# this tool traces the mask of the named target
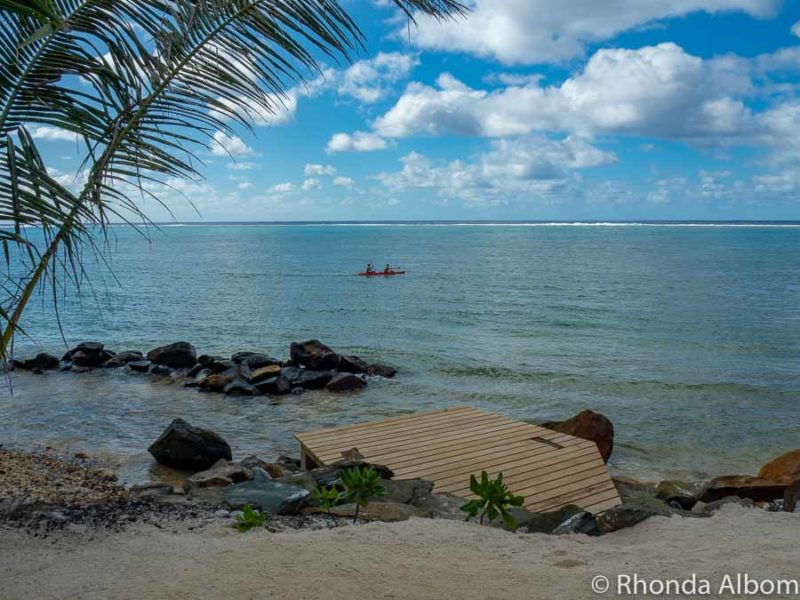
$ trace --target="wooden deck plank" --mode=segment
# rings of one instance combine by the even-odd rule
[[[471,448],[494,441],[506,439],[510,442],[522,439],[530,440],[536,437],[531,429],[524,424],[511,422],[507,424],[478,427],[471,425],[429,438],[417,438],[403,439],[393,442],[384,438],[378,441],[371,441],[363,443],[358,449],[363,452],[369,452],[374,461],[389,459],[399,462],[408,457],[420,458],[425,455],[454,446],[464,447],[465,442],[469,442]],[[335,447],[317,452],[322,457],[335,457],[340,455],[341,451],[349,447],[345,445],[340,447]],[[549,440],[557,442],[564,439],[564,433],[562,437]]]
[[[485,470],[492,476],[502,472],[506,483],[513,492],[525,497],[525,507],[533,511],[553,510],[567,504],[575,504],[593,512],[606,510],[619,504],[619,496],[594,443],[499,415],[467,407],[460,407],[410,415],[402,415],[382,420],[296,434],[304,454],[320,465],[340,460],[342,451],[357,447],[367,461],[386,465],[394,471],[397,479],[423,478],[433,482],[437,491],[448,491],[470,499],[469,476]]]
[[[454,432],[478,430],[501,425],[519,425],[519,423],[499,416],[491,419],[485,419],[476,415],[462,415],[449,421],[424,424],[416,428],[380,431],[369,434],[356,434],[344,435],[340,438],[335,438],[313,445],[321,451],[344,447],[355,442],[364,444],[369,442],[404,441],[416,439],[420,440],[427,439],[435,439],[439,437],[445,432]]]

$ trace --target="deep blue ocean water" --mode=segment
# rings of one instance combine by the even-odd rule
[[[406,412],[466,404],[524,419],[561,419],[588,407],[606,414],[615,424],[617,441],[612,463],[615,471],[646,478],[752,472],[772,456],[800,446],[800,226],[485,224],[304,225],[195,225],[162,227],[148,242],[128,229],[115,228],[111,265],[119,284],[104,269],[92,269],[92,287],[84,286],[81,298],[62,303],[60,318],[68,343],[98,339],[114,350],[147,349],[176,340],[192,341],[201,353],[229,354],[239,350],[261,350],[284,358],[290,341],[317,337],[335,348],[399,368],[395,381],[375,380],[357,396],[333,396],[320,391],[274,401],[202,394],[120,370],[86,374],[14,375],[14,395],[0,390],[0,442],[17,446],[51,445],[93,452],[118,459],[129,482],[146,478],[151,462],[144,449],[176,415],[221,432],[239,456],[253,452],[268,457],[280,451],[296,452],[293,432]],[[25,328],[35,342],[18,338],[16,354],[22,357],[40,349],[60,354],[65,348],[47,299],[32,305]],[[402,277],[368,279],[354,275],[370,261],[401,266],[409,271]]]

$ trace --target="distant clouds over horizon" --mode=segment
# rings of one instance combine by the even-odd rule
[[[196,208],[205,220],[580,219],[800,219],[800,2],[773,0],[473,0],[467,18],[443,22],[422,17],[412,26],[387,1],[346,4],[368,38],[367,49],[351,64],[329,65],[275,99],[273,112],[253,111],[254,132],[237,127],[232,135],[218,131],[204,156],[206,181],[170,181],[173,190],[166,199],[177,220],[197,220]],[[32,134],[56,160],[60,177],[79,159],[66,151],[75,147],[74,137],[50,127],[38,127]],[[151,205],[154,220],[165,220],[156,204]],[[247,57],[236,57],[237,67],[246,68]]]

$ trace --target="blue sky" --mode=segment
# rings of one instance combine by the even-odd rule
[[[275,115],[261,115],[252,134],[242,129],[231,139],[222,133],[203,155],[205,181],[171,181],[176,191],[164,197],[178,221],[256,220],[530,219],[800,219],[800,2],[789,0],[474,0],[469,17],[445,24],[424,20],[412,28],[387,4],[363,0],[347,3],[369,42],[353,65],[328,65],[321,76],[310,76],[308,84],[291,88],[287,102]],[[73,178],[78,159],[75,143],[45,128],[35,131],[58,177]],[[171,217],[151,206],[156,221]]]

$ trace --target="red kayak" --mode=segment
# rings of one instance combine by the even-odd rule
[[[364,276],[368,277],[377,276],[385,276],[402,275],[407,272],[403,270],[395,271],[397,270],[391,270],[389,271],[384,271],[362,272],[358,273],[359,276]]]

